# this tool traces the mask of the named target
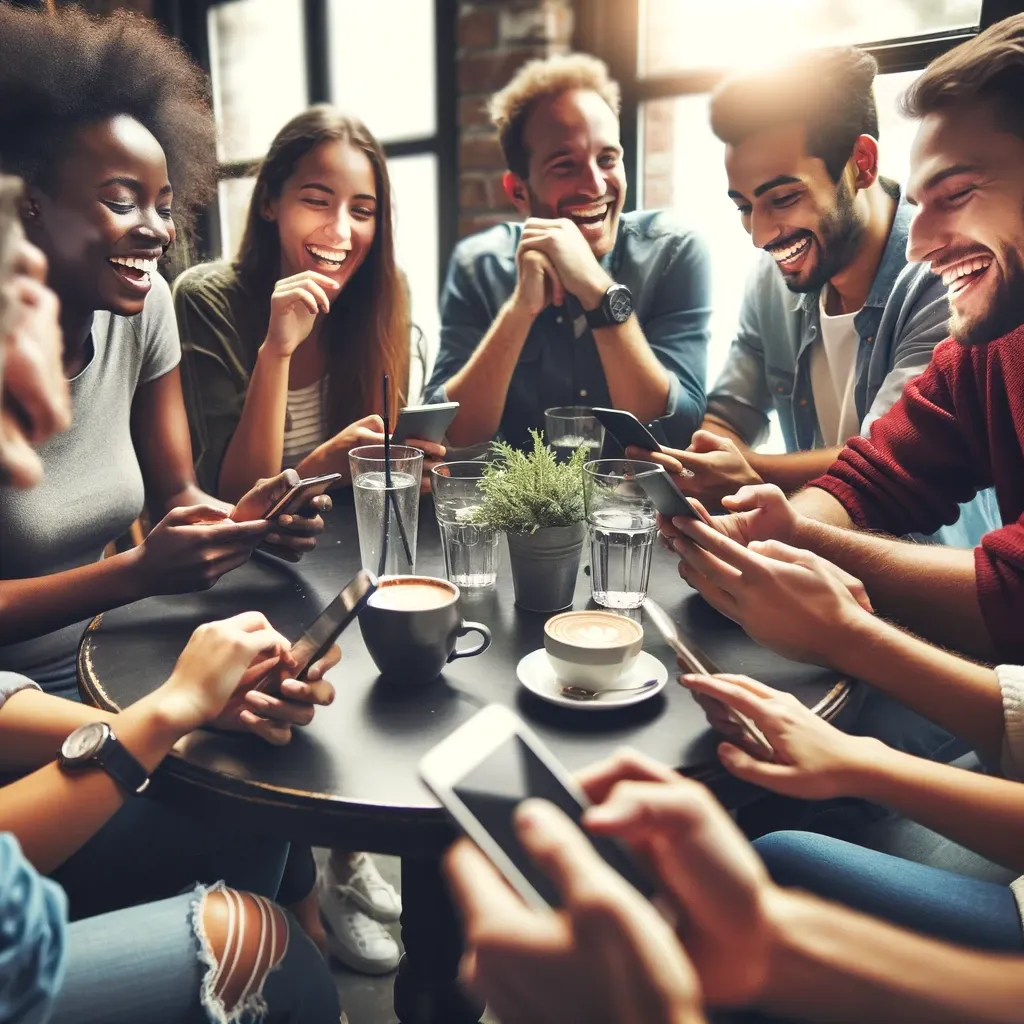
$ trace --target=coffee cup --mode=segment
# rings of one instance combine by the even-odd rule
[[[491,633],[483,623],[463,621],[461,610],[461,592],[457,586],[444,579],[421,576],[401,575],[381,578],[377,589],[360,613],[359,622],[365,646],[383,678],[392,681],[415,684],[431,682],[439,676],[447,664],[457,659],[482,654],[491,644]],[[472,632],[480,634],[481,642],[464,650],[456,647],[458,639]]]
[[[598,691],[616,686],[633,666],[643,646],[643,630],[639,623],[627,617],[604,611],[584,610],[562,613],[547,620],[544,630],[544,645],[553,670],[561,683]]]

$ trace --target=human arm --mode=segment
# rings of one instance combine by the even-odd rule
[[[1002,691],[995,672],[922,641],[872,614],[864,584],[817,555],[776,542],[752,542],[745,547],[701,523],[681,523],[673,546],[683,557],[680,574],[718,610],[738,623],[759,643],[796,660],[825,665],[869,683],[966,740],[992,762],[999,763],[1005,739]]]
[[[460,408],[447,432],[453,446],[464,447],[490,440],[498,432],[511,378],[536,317],[549,304],[561,305],[564,295],[560,282],[543,253],[517,253],[517,277],[512,296],[497,310],[492,310],[475,282],[467,258],[457,249],[452,257],[441,299],[441,338],[439,352],[427,390],[429,401],[459,401]]]
[[[180,737],[216,717],[233,695],[247,668],[262,652],[273,651],[279,656],[289,648],[287,640],[273,629],[261,614],[253,612],[197,628],[166,683],[115,717],[114,728],[119,740],[150,774]],[[95,768],[69,773],[50,763],[0,789],[0,830],[16,834],[27,857],[42,872],[50,871],[74,852],[119,808],[127,796],[106,772]],[[26,695],[24,691],[11,697],[6,704],[14,705]]]
[[[697,969],[709,1006],[751,1006],[791,1018],[844,1022],[879,1021],[957,1024],[967,1020],[990,1024],[1018,1022],[1024,999],[1024,957],[972,952],[931,940],[801,893],[780,889],[771,882],[761,861],[724,810],[704,787],[633,751],[624,751],[583,773],[579,780],[595,805],[583,815],[586,830],[619,838],[649,861],[681,923],[676,932]]]

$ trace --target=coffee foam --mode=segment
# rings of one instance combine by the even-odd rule
[[[418,578],[411,578],[407,580],[384,580],[368,602],[375,607],[385,610],[409,611],[428,610],[443,607],[453,601],[455,597],[454,593],[441,583],[436,583]]]
[[[641,627],[631,619],[605,612],[589,611],[578,611],[557,616],[546,623],[545,630],[553,639],[569,645],[588,648],[611,648],[634,642],[643,636]]]

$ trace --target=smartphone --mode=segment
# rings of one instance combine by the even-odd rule
[[[455,417],[460,407],[458,401],[420,406],[406,406],[401,409],[391,439],[396,443],[405,443],[409,439],[441,443],[449,426]]]
[[[292,646],[291,651],[293,662],[287,669],[287,677],[303,680],[310,666],[327,652],[341,634],[358,615],[378,586],[377,578],[368,570],[360,570],[352,580],[321,613]],[[272,692],[279,688],[282,677],[281,672],[275,669],[257,683],[255,688]]]
[[[270,506],[264,515],[263,519],[271,519],[284,514],[296,514],[313,498],[324,493],[337,483],[342,480],[342,473],[330,473],[301,480],[296,484],[284,495]]]
[[[633,414],[622,410],[594,407],[592,413],[623,449],[634,446],[650,451],[662,452],[661,445],[646,426]]]
[[[652,501],[660,514],[669,519],[680,516],[708,523],[708,517],[700,513],[687,496],[681,492],[669,474],[660,466],[658,469],[636,475],[635,480]]]
[[[560,899],[556,888],[520,845],[514,828],[514,811],[527,798],[548,799],[578,824],[589,801],[573,778],[518,716],[503,706],[490,704],[427,753],[418,766],[421,777],[462,831],[478,845],[527,904],[539,908],[559,906]],[[651,897],[655,887],[624,845],[606,837],[588,836],[600,855],[644,896]]]

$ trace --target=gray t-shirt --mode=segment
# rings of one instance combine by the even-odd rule
[[[142,475],[130,431],[131,406],[137,387],[170,372],[180,361],[180,349],[169,287],[161,277],[153,274],[153,286],[141,313],[128,319],[102,310],[95,314],[92,328],[93,354],[88,364],[70,383],[72,402],[72,427],[38,448],[45,472],[43,480],[29,491],[0,486],[0,580],[33,578],[69,570],[99,560],[106,545],[126,532],[143,509],[145,494]],[[20,671],[42,683],[73,662],[87,619],[45,635],[0,647],[0,670]]]

